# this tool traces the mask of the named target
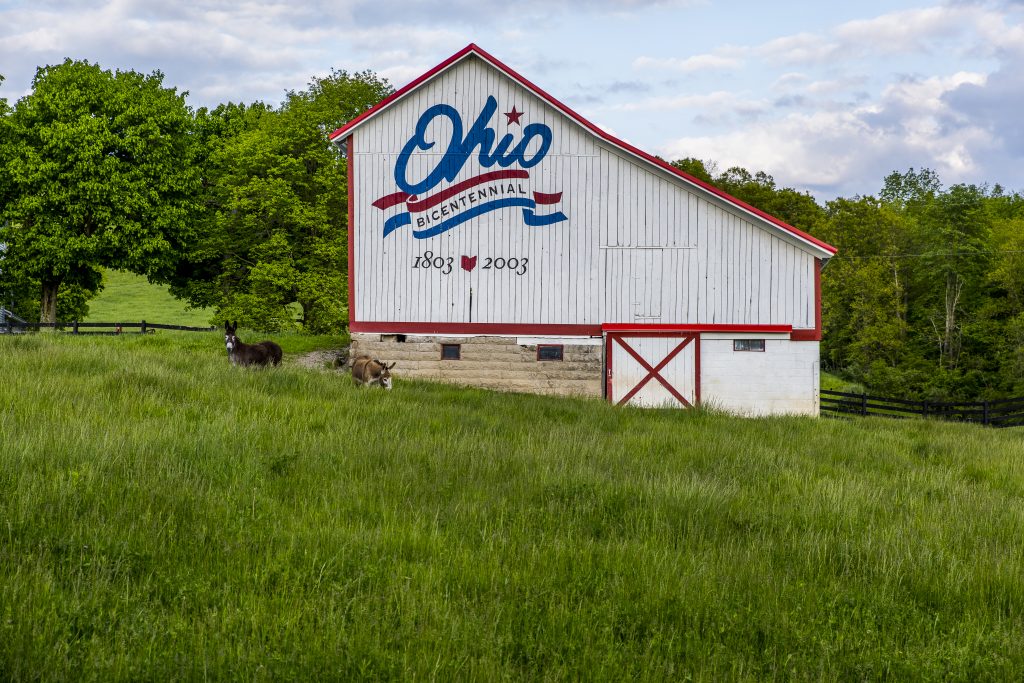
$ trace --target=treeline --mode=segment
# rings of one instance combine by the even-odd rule
[[[217,321],[234,318],[253,328],[278,330],[299,325],[308,332],[336,331],[347,317],[346,259],[347,183],[346,163],[326,135],[393,91],[387,82],[368,72],[350,74],[342,70],[311,80],[305,90],[287,92],[279,105],[231,103],[194,112],[185,102],[185,94],[164,86],[161,72],[108,71],[86,61],[70,61],[38,69],[30,93],[12,105],[0,100],[0,283],[4,303],[26,317],[38,309],[41,322],[85,317],[89,299],[100,290],[102,268],[121,269],[144,275],[195,306],[215,308]],[[301,308],[301,323],[295,323],[295,303]]]
[[[713,164],[685,158],[674,165],[836,246],[839,251],[822,272],[823,324],[822,363],[827,368],[878,393],[926,400],[989,399],[1024,395],[1024,195],[1001,188],[960,184],[944,188],[935,172],[923,168],[886,176],[878,195],[841,198],[820,205],[808,194],[777,186],[770,175],[733,168],[718,174]]]

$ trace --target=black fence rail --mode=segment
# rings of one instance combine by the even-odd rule
[[[976,423],[996,427],[1007,427],[1024,426],[1024,397],[982,402],[947,402],[917,401],[826,390],[820,390],[820,408],[823,413],[904,418],[918,416],[953,421]]]
[[[49,323],[14,321],[9,318],[4,323],[2,332],[9,333],[16,333],[49,328],[59,329],[72,334],[90,334],[113,335],[128,333],[129,330],[136,330],[143,334],[153,332],[158,329],[184,331],[207,332],[216,330],[216,327],[199,327],[153,323],[145,321],[135,322],[82,322],[78,321]]]

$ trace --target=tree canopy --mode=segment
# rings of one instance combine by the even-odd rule
[[[9,183],[7,200],[1,208],[0,242],[6,242],[5,277],[39,284],[42,322],[56,321],[58,293],[63,285],[95,291],[100,283],[100,267],[115,267],[153,276],[168,270],[175,257],[173,244],[185,242],[194,217],[200,178],[193,164],[192,117],[182,94],[162,86],[162,73],[144,75],[131,71],[108,72],[89,62],[67,60],[62,64],[38,69],[31,93],[17,102],[5,120],[7,148],[3,166]]]
[[[263,330],[278,330],[296,326],[290,304],[297,303],[302,311],[302,330],[325,333],[342,328],[347,316],[347,165],[326,135],[392,92],[389,85],[369,72],[353,74],[334,70],[329,76],[312,80],[305,91],[289,92],[285,101],[277,110],[261,104],[250,106],[230,104],[197,113],[197,126],[205,148],[203,200],[205,208],[200,236],[180,252],[176,271],[170,279],[173,292],[196,305],[215,307],[219,320],[232,319]]]

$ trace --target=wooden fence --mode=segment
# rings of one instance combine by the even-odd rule
[[[972,402],[948,402],[916,401],[826,390],[820,390],[820,407],[823,414],[839,414],[904,418],[917,416],[944,420],[975,423],[997,427],[1024,426],[1024,398],[1014,398],[994,401]]]
[[[198,327],[149,323],[145,321],[135,322],[81,322],[77,321],[49,323],[27,322],[15,322],[8,318],[5,323],[3,332],[10,333],[32,330],[37,331],[42,328],[51,328],[60,329],[72,334],[94,334],[115,335],[124,333],[128,330],[136,330],[140,333],[145,334],[159,329],[185,331],[207,332],[216,330],[216,327]]]

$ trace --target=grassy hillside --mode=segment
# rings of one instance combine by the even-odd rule
[[[826,390],[848,392],[860,392],[864,391],[863,385],[850,381],[828,372],[822,371],[820,374],[820,388]]]
[[[779,419],[740,420],[704,412],[620,410],[596,401],[505,395],[401,380],[393,391],[356,390],[345,376],[293,367],[253,371],[229,367],[218,334],[160,334],[114,338],[29,335],[0,339],[5,374],[0,389],[0,672],[9,680],[327,679],[550,680],[762,680],[767,679],[1022,680],[1024,670],[1024,464],[1020,432],[916,421]]]
[[[155,323],[201,327],[208,326],[213,312],[209,309],[188,309],[186,303],[173,297],[164,286],[150,284],[146,278],[123,271],[105,270],[104,275],[104,288],[97,297],[89,302],[88,321],[105,322],[137,322],[143,320]]]

